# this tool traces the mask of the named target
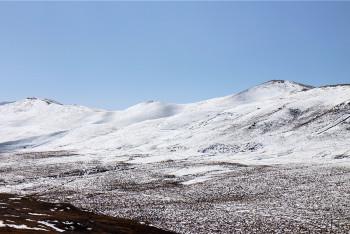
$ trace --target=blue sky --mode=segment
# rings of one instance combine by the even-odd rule
[[[140,2],[136,3],[56,2],[47,3],[41,2],[0,2],[0,101],[15,100],[31,96],[52,98],[64,103],[85,105],[110,109],[122,109],[145,100],[159,100],[165,102],[186,103],[231,94],[265,81],[273,79],[285,79],[313,85],[341,83],[350,83],[350,3],[344,2],[333,3],[329,2],[223,2],[219,3],[209,2]]]

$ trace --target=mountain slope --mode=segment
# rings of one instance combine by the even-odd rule
[[[121,111],[108,111],[70,105],[63,105],[51,100],[32,98],[0,105],[0,192],[33,195],[43,201],[70,203],[84,209],[108,215],[132,219],[181,233],[252,233],[311,233],[349,233],[350,177],[350,85],[325,86],[316,88],[288,81],[270,81],[236,94],[189,104],[169,104],[151,101],[142,103]],[[10,218],[2,221],[6,228],[14,221]],[[41,221],[48,222],[45,216],[37,216]],[[35,210],[27,210],[29,215],[36,214]],[[7,204],[2,204],[5,214]],[[66,219],[64,224],[73,224]]]
[[[32,98],[0,105],[0,152],[60,150],[67,150],[86,155],[99,155],[107,162],[116,158],[134,163],[141,163],[183,159],[194,157],[204,160],[215,160],[255,164],[285,163],[294,162],[350,162],[350,156],[348,140],[350,136],[350,86],[331,86],[316,88],[288,81],[277,80],[264,83],[234,95],[190,104],[168,104],[152,101],[139,104],[122,111],[108,111],[92,109],[80,106],[62,105],[54,101]],[[148,156],[125,158],[124,155],[143,154]]]

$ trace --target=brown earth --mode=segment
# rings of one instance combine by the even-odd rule
[[[154,234],[160,234],[173,233],[173,232],[161,230],[155,227],[144,225],[132,220],[111,217],[102,215],[98,215],[93,213],[81,210],[69,204],[61,203],[51,203],[39,201],[33,197],[27,196],[27,197],[9,194],[0,194],[0,233],[87,233],[104,233],[127,234],[135,233]]]

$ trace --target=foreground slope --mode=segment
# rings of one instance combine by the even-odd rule
[[[64,232],[73,233],[104,233],[127,234],[137,234],[141,233],[148,234],[174,234],[173,232],[165,231],[152,227],[139,224],[130,220],[112,218],[107,216],[99,215],[80,210],[73,206],[68,204],[56,203],[54,204],[35,200],[33,197],[14,196],[9,194],[0,194],[0,202],[1,206],[0,211],[0,233],[32,234],[53,233],[60,233]]]

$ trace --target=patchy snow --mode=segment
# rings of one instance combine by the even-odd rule
[[[29,212],[28,214],[30,215],[37,216],[49,216],[47,214],[33,213]]]
[[[193,179],[183,182],[181,183],[184,185],[190,185],[198,183],[204,182],[210,179],[208,176],[200,176],[202,177],[197,177]]]
[[[23,199],[19,197],[15,197],[13,198],[9,198],[9,200],[19,200]]]
[[[38,221],[38,223],[42,224],[51,228],[58,232],[65,232],[65,230],[58,228],[53,224],[50,223],[45,221]]]
[[[42,228],[32,227],[28,227],[28,226],[23,224],[19,225],[13,224],[7,224],[3,222],[5,221],[0,220],[0,228],[2,227],[6,227],[18,229],[32,230],[43,231],[49,231],[47,230]]]
[[[201,174],[210,172],[215,171],[219,171],[223,169],[222,167],[218,166],[201,166],[197,167],[191,167],[183,168],[179,170],[177,170],[168,174],[178,176],[192,175]]]

